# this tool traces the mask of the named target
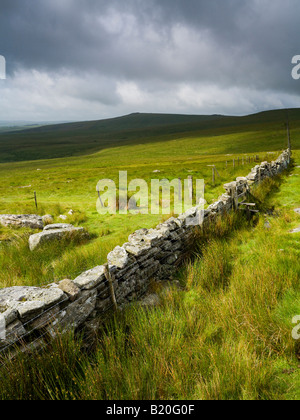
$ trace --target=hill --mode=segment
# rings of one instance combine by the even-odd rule
[[[287,110],[276,110],[240,117],[216,115],[207,116],[201,115],[145,114],[136,113],[126,116],[103,120],[60,124],[44,126],[6,133],[0,133],[0,163],[8,162],[58,158],[90,154],[104,149],[128,145],[133,145],[169,141],[174,139],[212,137],[221,136],[228,134],[254,132],[283,132],[286,120]],[[300,109],[288,110],[292,130],[300,131]],[[274,135],[265,149],[274,150],[282,148],[282,133],[281,140]]]

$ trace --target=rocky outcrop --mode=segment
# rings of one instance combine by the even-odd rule
[[[37,215],[0,215],[0,222],[3,226],[7,227],[11,226],[16,227],[25,227],[33,229],[43,229],[44,225],[43,218]]]

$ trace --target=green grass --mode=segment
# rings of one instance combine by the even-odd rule
[[[300,283],[299,234],[289,234],[290,230],[300,225],[300,219],[293,210],[299,206],[300,184],[294,180],[300,175],[300,168],[295,168],[282,176],[267,181],[254,193],[260,200],[264,211],[250,223],[236,215],[220,219],[216,226],[199,238],[198,247],[190,261],[178,274],[180,289],[175,283],[168,286],[156,285],[153,290],[159,293],[161,302],[157,308],[143,309],[137,303],[118,314],[105,324],[99,334],[96,347],[91,354],[85,354],[81,349],[81,340],[74,341],[71,336],[61,337],[46,351],[31,357],[20,355],[14,362],[10,362],[0,369],[0,399],[86,399],[123,400],[149,399],[160,400],[194,399],[227,400],[300,400],[299,343],[292,338],[293,317],[300,314]],[[296,166],[300,164],[300,152],[294,153]]]
[[[154,143],[164,143],[164,157],[169,155],[168,146],[175,140],[184,142],[183,154],[191,148],[193,149],[193,154],[238,153],[250,153],[282,149],[282,133],[286,119],[286,110],[276,110],[243,117],[174,115],[160,114],[136,114],[107,120],[61,124],[36,128],[17,133],[0,134],[0,162],[8,162],[68,157],[90,154],[102,150],[127,146],[142,146],[146,149]],[[299,109],[290,109],[289,116],[292,131],[299,136]],[[235,141],[231,142],[234,135]],[[185,150],[188,142],[188,149]]]
[[[104,262],[108,253],[116,246],[126,242],[129,234],[140,228],[157,226],[161,219],[162,215],[99,215],[96,210],[96,186],[99,179],[110,178],[118,184],[119,171],[128,171],[128,181],[137,178],[145,179],[149,185],[152,178],[185,179],[190,175],[197,179],[204,179],[206,183],[205,199],[210,203],[224,192],[223,184],[237,177],[246,175],[256,163],[252,162],[242,165],[242,159],[259,155],[259,161],[274,159],[286,145],[286,131],[284,126],[285,110],[263,113],[246,117],[225,117],[181,116],[146,114],[137,114],[110,120],[49,126],[12,134],[0,136],[0,159],[9,163],[0,163],[0,213],[24,214],[28,213],[51,214],[58,223],[60,214],[67,214],[70,209],[74,210],[74,216],[68,216],[67,222],[85,227],[92,236],[92,241],[78,246],[72,245],[51,250],[51,245],[42,249],[47,258],[30,253],[26,244],[30,232],[26,230],[16,230],[0,227],[0,241],[4,241],[0,249],[0,287],[22,284],[31,285],[42,284],[63,278],[74,278],[81,272]],[[290,110],[291,132],[294,147],[300,147],[299,124],[300,110]],[[15,252],[8,241],[16,235],[19,239],[20,258],[14,259]],[[212,186],[211,164],[215,164],[220,174],[216,179],[216,184]],[[38,211],[34,203],[34,190],[37,194]],[[233,168],[233,159],[240,160],[240,164]],[[92,141],[94,149],[89,148]],[[29,158],[38,160],[24,161]],[[157,169],[161,173],[153,173]],[[32,267],[27,269],[22,266]]]
[[[0,225],[0,240],[4,241],[0,246],[0,287],[19,285],[39,285],[63,278],[74,278],[83,271],[105,262],[107,254],[116,246],[126,242],[129,235],[137,229],[155,227],[164,215],[119,215],[98,215],[96,208],[97,193],[96,188],[97,181],[102,178],[112,178],[118,186],[119,170],[128,170],[128,181],[137,178],[145,179],[150,186],[152,178],[167,178],[171,180],[178,177],[185,180],[191,173],[195,179],[202,179],[206,180],[205,199],[210,203],[224,192],[223,184],[239,176],[246,175],[256,163],[251,162],[243,165],[240,159],[240,165],[233,169],[232,161],[226,166],[226,155],[204,157],[197,162],[178,162],[171,165],[161,162],[149,168],[148,164],[121,166],[105,167],[100,172],[94,167],[99,160],[95,156],[92,164],[88,161],[93,158],[76,158],[75,168],[66,162],[49,161],[45,162],[46,166],[39,162],[40,171],[36,171],[36,163],[17,164],[11,165],[7,172],[2,169],[4,165],[0,165],[0,173],[4,182],[0,185],[1,197],[1,213],[29,214],[38,212],[39,215],[49,214],[53,216],[55,222],[61,222],[58,216],[65,213],[68,217],[66,222],[85,227],[92,236],[92,240],[80,246],[66,245],[57,247],[55,243],[46,245],[38,252],[30,253],[28,245],[29,230],[5,228]],[[216,184],[212,185],[211,168],[206,165],[216,163],[220,176],[216,180]],[[36,211],[32,192],[37,190],[38,204],[38,211]],[[260,154],[260,161],[270,157],[270,155]],[[17,186],[31,185],[30,189],[21,189]],[[117,156],[110,156],[110,160],[117,163]],[[157,174],[152,173],[156,168],[160,168],[161,173]],[[75,212],[72,216],[67,215],[70,208]],[[14,245],[19,241],[16,252]],[[49,258],[42,257],[49,254]],[[98,173],[99,179],[94,175]],[[17,251],[19,258],[15,257]],[[10,241],[14,238],[13,245]]]
[[[267,181],[254,193],[261,202],[259,219],[250,224],[235,216],[220,221],[213,230],[200,239],[193,258],[178,274],[179,288],[175,284],[164,287],[153,285],[154,290],[160,294],[161,304],[154,309],[144,310],[137,303],[109,320],[99,333],[97,345],[91,355],[83,352],[81,339],[74,340],[72,335],[59,337],[47,350],[31,357],[20,355],[0,368],[0,399],[9,399],[299,399],[300,380],[299,369],[300,345],[292,337],[292,317],[300,314],[299,261],[299,235],[288,232],[300,225],[299,216],[292,210],[300,205],[300,151],[294,150],[295,167],[282,177]],[[85,135],[86,144],[81,144],[85,126],[48,127],[48,138],[43,128],[23,134],[19,137],[0,137],[1,146],[11,138],[12,143],[1,156],[3,161],[44,158],[44,160],[0,163],[0,197],[1,213],[35,213],[33,191],[37,191],[40,214],[52,214],[55,220],[72,209],[76,212],[66,221],[87,227],[93,238],[86,243],[61,243],[44,247],[34,254],[29,251],[27,242],[30,230],[0,229],[0,288],[20,284],[37,285],[68,277],[73,279],[81,272],[105,261],[107,253],[115,246],[122,244],[135,229],[155,226],[164,215],[100,216],[96,211],[96,184],[99,179],[110,178],[117,181],[119,170],[128,170],[128,179],[142,178],[149,182],[154,177],[171,179],[191,175],[206,179],[206,198],[209,203],[223,193],[223,184],[249,172],[254,163],[232,167],[232,158],[259,154],[260,161],[276,157],[285,146],[284,111],[277,111],[238,119],[214,118],[194,122],[187,117],[178,122],[172,116],[166,125],[162,116],[135,116],[105,123],[109,145],[102,143],[99,133],[99,123],[90,124],[90,133]],[[298,110],[292,110],[290,116],[294,149],[300,148]],[[216,164],[221,176],[212,186],[210,164]],[[70,157],[70,144],[74,153],[91,153],[90,144],[95,138],[96,153]],[[117,131],[128,138],[118,140]],[[61,129],[66,131],[67,140],[61,137]],[[36,147],[41,137],[45,140],[41,147]],[[63,144],[58,148],[55,139]],[[128,128],[134,122],[134,131]]]

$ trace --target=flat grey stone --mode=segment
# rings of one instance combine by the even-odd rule
[[[129,260],[128,255],[125,249],[119,246],[117,246],[113,251],[108,254],[107,259],[108,263],[112,266],[116,266],[118,268],[122,269],[125,267]]]
[[[72,226],[72,228],[57,229],[43,230],[45,231],[30,236],[29,241],[29,247],[31,251],[33,251],[39,246],[45,243],[57,240],[63,239],[75,233],[84,235],[88,235],[84,228],[80,227],[76,228]]]
[[[294,233],[300,233],[300,227],[297,228],[292,230],[289,232],[293,234]]]
[[[104,268],[104,266],[97,266],[92,269],[85,272],[80,275],[73,281],[76,286],[83,290],[89,290],[94,288],[99,285],[102,281],[105,281]]]
[[[64,300],[66,296],[63,291],[57,288],[46,289],[42,288],[22,286],[17,286],[0,290],[0,313],[7,313],[8,310],[17,311],[18,315],[22,320],[27,319],[32,316],[40,314],[45,310]],[[10,316],[13,316],[11,312]]]
[[[147,243],[134,243],[136,244],[129,243],[125,243],[123,246],[128,253],[136,257],[137,257],[141,256],[148,252],[151,248],[151,244]]]
[[[138,230],[132,234],[129,235],[128,241],[133,244],[138,244],[144,241],[145,235],[147,235],[148,231],[148,229],[142,229]]]
[[[300,215],[300,208],[298,208],[294,210],[296,213]]]
[[[0,222],[3,226],[8,227],[8,226],[23,227],[27,227],[33,229],[43,229],[44,225],[42,217],[41,217],[37,215],[0,215]]]
[[[45,307],[45,306],[44,302],[40,301],[27,301],[20,304],[18,304],[17,309],[21,320],[27,320],[29,319],[33,316],[37,316],[42,313]]]
[[[75,227],[71,224],[62,223],[59,223],[55,224],[50,224],[44,227],[44,231],[46,231],[58,229],[72,229]]]

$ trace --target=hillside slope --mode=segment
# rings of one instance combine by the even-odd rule
[[[0,163],[7,162],[57,158],[90,154],[104,149],[126,145],[131,145],[167,141],[175,139],[216,136],[227,134],[253,132],[280,132],[280,138],[274,135],[267,149],[274,150],[282,148],[282,134],[286,120],[286,110],[277,110],[241,117],[235,117],[215,115],[209,116],[161,114],[141,114],[137,113],[126,116],[104,120],[52,125],[29,129],[22,131],[0,134]],[[288,111],[292,129],[300,133],[300,109],[292,109]]]

